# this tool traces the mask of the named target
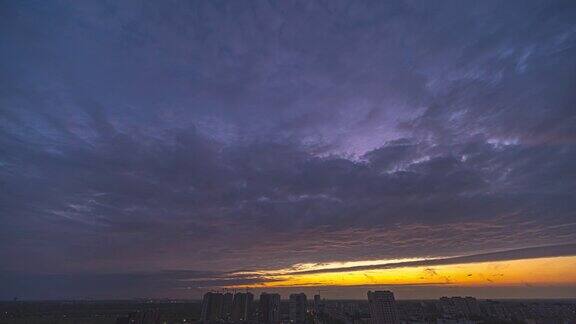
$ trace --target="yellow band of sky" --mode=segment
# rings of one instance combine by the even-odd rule
[[[288,271],[277,270],[268,272],[262,271],[257,273],[264,278],[263,282],[257,284],[228,286],[228,288],[260,288],[310,286],[344,286],[367,285],[409,285],[446,284],[464,286],[532,285],[553,285],[576,284],[576,255],[567,257],[556,257],[473,263],[444,265],[403,267],[388,269],[373,269],[369,270],[295,274]]]

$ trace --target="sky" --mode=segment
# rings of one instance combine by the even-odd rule
[[[398,298],[437,298],[443,295],[470,295],[482,298],[576,298],[576,5],[575,1],[259,1],[54,1],[0,1],[0,261],[0,299],[134,298],[139,297],[198,298],[208,290],[240,290],[319,293],[328,298],[365,298],[367,289],[392,289]]]

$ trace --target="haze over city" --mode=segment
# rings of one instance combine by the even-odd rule
[[[0,1],[0,300],[172,298],[201,299],[207,291],[280,292],[284,298],[299,292],[336,299],[366,299],[367,290],[392,290],[397,299],[435,299],[445,296],[474,296],[478,298],[576,298],[576,1],[330,1]]]

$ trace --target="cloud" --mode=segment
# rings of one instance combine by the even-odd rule
[[[435,266],[440,265],[465,264],[470,263],[488,262],[537,258],[572,256],[576,255],[576,244],[564,244],[566,245],[544,246],[510,250],[468,255],[462,256],[411,261],[392,262],[383,264],[365,265],[348,267],[295,271],[287,273],[288,275],[307,274],[371,270],[380,269],[390,269],[408,267]],[[426,273],[433,276],[437,274],[433,268],[426,268]]]
[[[575,7],[569,0],[551,3],[481,2],[411,3],[285,2],[162,4],[105,3],[87,4],[65,2],[34,4],[2,3],[0,56],[5,63],[0,69],[0,250],[1,271],[44,274],[160,273],[171,269],[199,269],[227,273],[236,269],[281,268],[300,263],[472,255],[478,252],[567,244],[575,241],[576,166],[574,95]]]

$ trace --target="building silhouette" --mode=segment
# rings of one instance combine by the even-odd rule
[[[444,297],[440,298],[440,306],[443,313],[449,318],[469,318],[478,317],[482,316],[482,312],[480,306],[478,302],[475,298],[471,297],[461,297],[457,296],[455,297]]]
[[[222,309],[221,318],[225,320],[230,320],[231,318],[232,309],[233,303],[233,294],[231,293],[227,293],[223,294],[223,302]]]
[[[242,322],[251,321],[253,316],[253,303],[254,297],[252,293],[248,292],[246,293],[236,293],[233,298],[233,301],[231,317],[232,321],[236,323]]]
[[[317,314],[319,314],[323,312],[324,310],[323,303],[319,294],[315,294],[317,295],[314,295],[314,312]]]
[[[307,306],[307,296],[303,293],[299,293],[297,294],[291,294],[289,297],[289,317],[291,322],[297,324],[302,324],[306,322]]]
[[[126,317],[120,317],[116,320],[115,324],[156,324],[160,323],[160,314],[158,309],[146,309],[144,310],[139,310],[133,313]]]
[[[276,293],[268,294],[270,293],[263,293],[260,295],[259,306],[259,322],[263,324],[278,324],[280,321],[280,295]]]
[[[398,312],[396,306],[394,295],[391,291],[369,291],[367,294],[368,298],[371,320],[372,324],[398,324],[399,322]]]
[[[203,297],[201,313],[201,321],[205,323],[219,321],[223,319],[224,303],[224,296],[222,293],[208,292]]]

